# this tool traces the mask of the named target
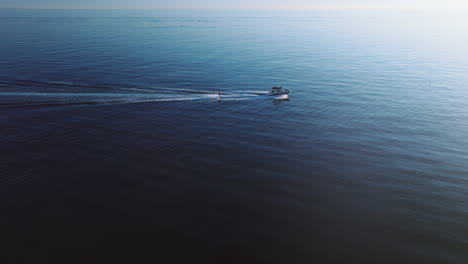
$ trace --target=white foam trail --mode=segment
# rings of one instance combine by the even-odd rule
[[[59,93],[49,92],[43,93],[19,92],[0,92],[0,107],[19,107],[26,106],[49,105],[91,104],[105,104],[132,103],[155,102],[185,101],[202,100],[221,100],[225,101],[236,100],[243,100],[252,99],[259,96],[258,94],[240,93],[224,93],[220,96],[212,91],[208,94],[202,93],[195,94],[195,93],[182,94],[156,93]]]
[[[192,89],[188,87],[181,88],[173,87],[149,86],[139,85],[120,85],[93,83],[76,83],[64,81],[46,81],[24,80],[0,80],[0,87],[13,88],[12,92],[0,92],[0,107],[16,107],[46,105],[96,104],[114,104],[148,102],[192,101],[195,100],[221,100],[225,101],[234,100],[245,100],[257,98],[267,98],[274,99],[271,97],[265,97],[266,92],[264,91],[241,89],[227,91],[223,91],[214,87],[210,87],[206,90]],[[20,89],[26,89],[22,93]],[[41,92],[31,92],[33,91],[43,91]]]

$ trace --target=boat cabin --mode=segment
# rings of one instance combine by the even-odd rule
[[[283,90],[282,86],[280,85],[279,85],[272,87],[271,93],[272,92],[282,92]]]
[[[280,85],[277,85],[277,86],[272,87],[271,91],[266,94],[270,95],[274,95],[287,94],[291,92],[291,90],[287,89],[282,89],[284,88]]]

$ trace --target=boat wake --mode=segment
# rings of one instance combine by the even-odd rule
[[[43,82],[21,81],[0,81],[0,107],[29,107],[52,106],[86,104],[116,104],[158,102],[193,101],[200,100],[221,100],[225,101],[238,100],[246,100],[258,97],[264,93],[257,91],[227,92],[222,92],[220,97],[217,91],[191,89],[185,88],[163,87],[135,86],[104,85],[86,84],[78,84],[63,82]]]

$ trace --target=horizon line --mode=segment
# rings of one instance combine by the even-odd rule
[[[60,7],[1,7],[0,5],[0,9],[43,9],[66,10],[292,10],[301,10],[305,11],[310,10],[455,10],[468,10],[468,7],[301,7],[235,7],[125,7],[117,8],[105,7],[107,8],[93,7],[88,8],[86,7],[72,7],[68,8]]]

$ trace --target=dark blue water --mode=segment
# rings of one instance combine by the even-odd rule
[[[94,11],[1,9],[0,20],[0,229],[4,263],[41,262],[114,263],[144,261],[172,263],[468,263],[468,45],[466,16],[462,13],[382,12],[306,12],[201,10],[197,11]],[[288,100],[278,100],[258,95],[277,83],[293,90]]]

